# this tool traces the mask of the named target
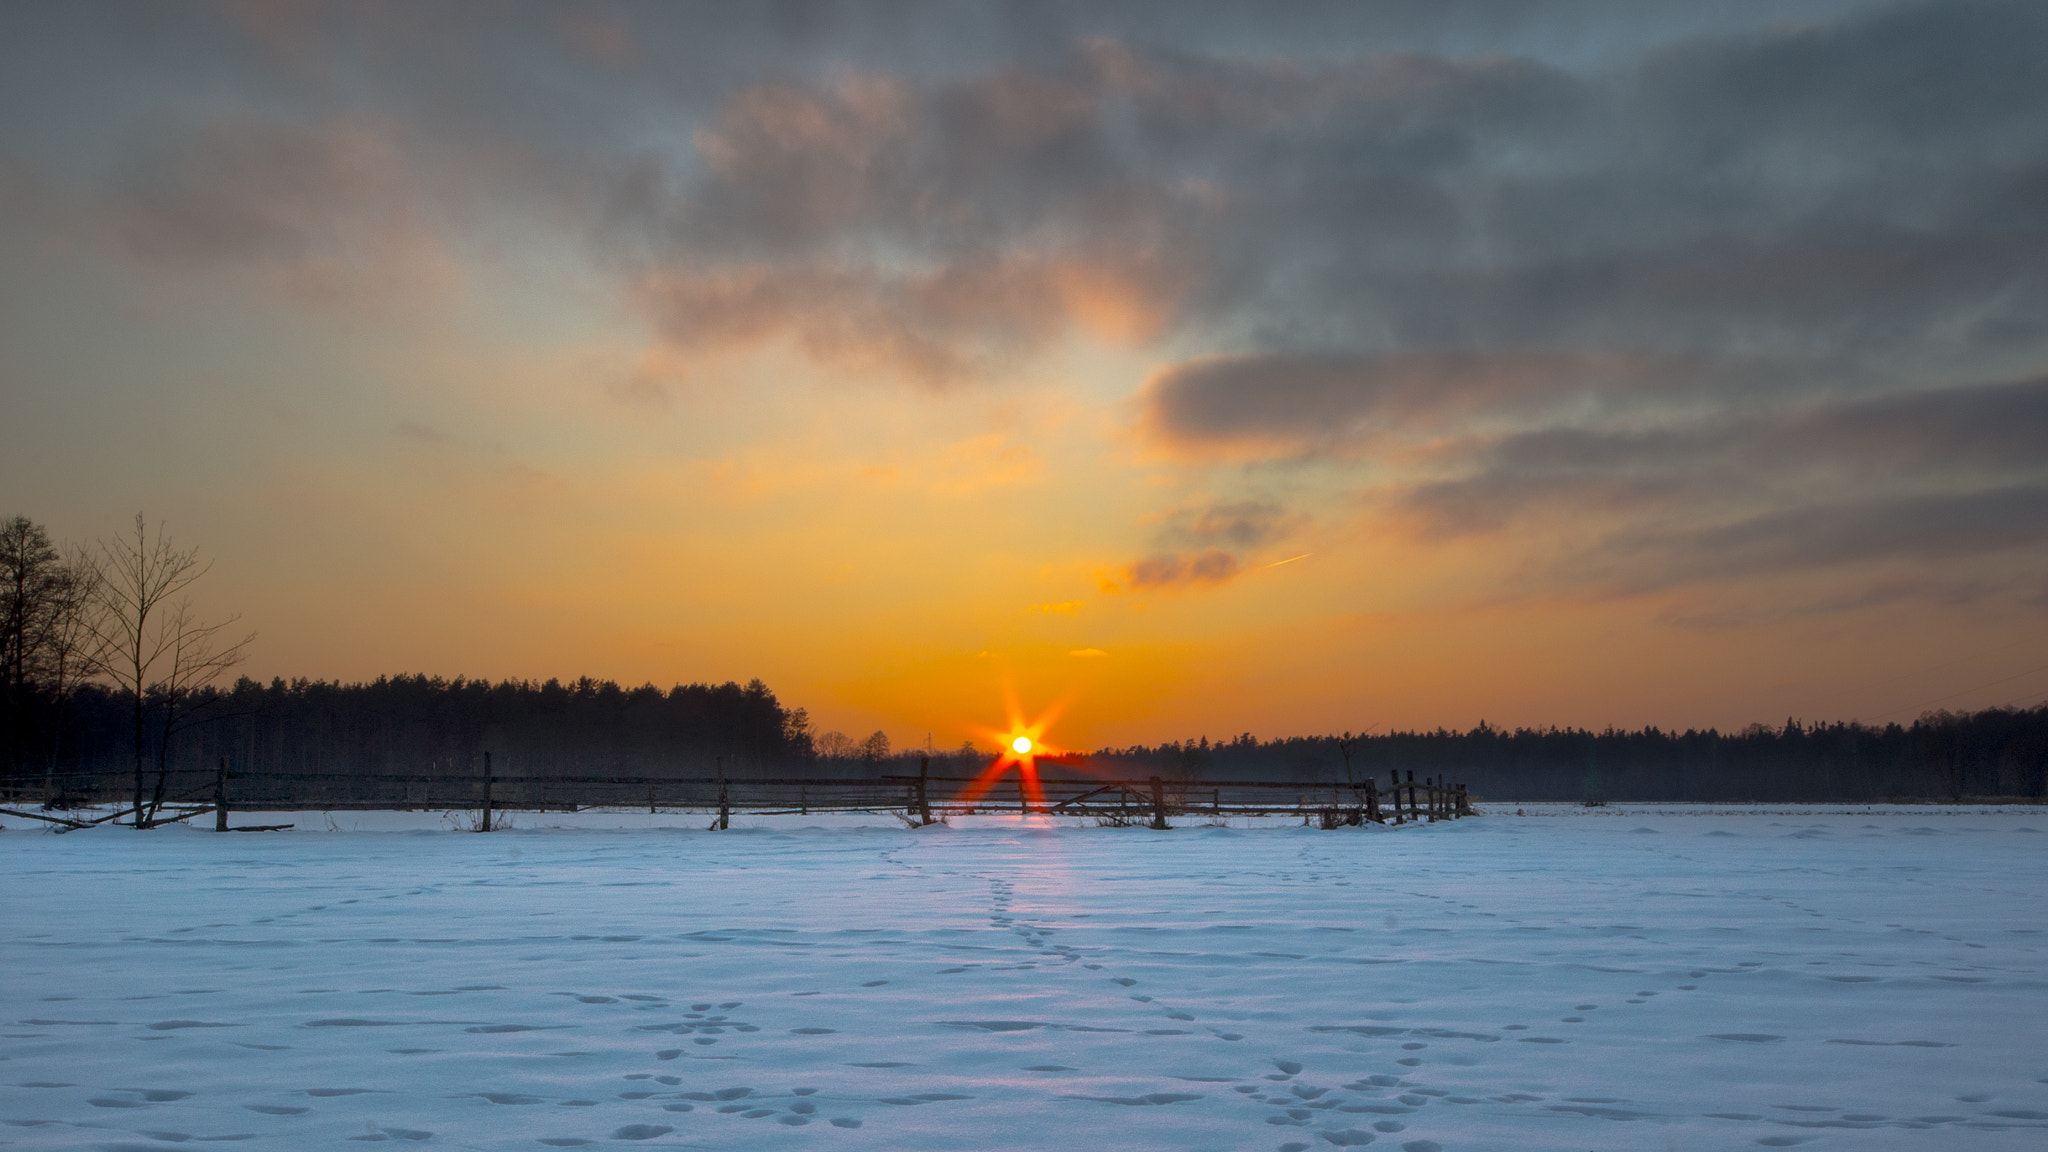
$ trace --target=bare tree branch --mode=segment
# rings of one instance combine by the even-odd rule
[[[101,541],[91,558],[94,610],[82,616],[81,625],[93,642],[93,663],[97,670],[132,698],[135,827],[142,828],[162,805],[170,741],[183,720],[189,699],[243,659],[254,633],[228,644],[222,634],[239,616],[213,623],[198,620],[182,593],[210,570],[211,563],[200,563],[197,549],[177,549],[160,524],[153,537],[143,515],[136,514],[133,537]],[[144,803],[145,771],[153,748],[158,775],[151,803]],[[148,732],[148,711],[154,701],[162,717],[155,733]]]

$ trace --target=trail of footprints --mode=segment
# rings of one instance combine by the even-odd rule
[[[1128,1097],[1062,1094],[1073,1105],[1169,1106],[1199,1101],[1228,1083],[1232,1098],[1258,1109],[1266,1126],[1294,1130],[1276,1145],[1276,1152],[1306,1152],[1319,1146],[1354,1147],[1397,1139],[1402,1152],[1441,1152],[1442,1144],[1408,1131],[1442,1107],[1487,1105],[1624,1122],[1659,1115],[1615,1097],[1569,1097],[1554,1101],[1526,1092],[1473,1096],[1431,1085],[1419,1069],[1432,1042],[1498,1043],[1529,1027],[1511,1023],[1495,1034],[1381,1025],[1318,1026],[1310,1032],[1344,1032],[1397,1044],[1399,1072],[1367,1075],[1336,1086],[1314,1083],[1302,1061],[1274,1060],[1269,1071],[1236,1078],[1194,1078],[1206,1091],[1160,1092]],[[972,1100],[969,1094],[934,1092],[881,1096],[829,1095],[807,1085],[764,1090],[748,1085],[708,1086],[665,1071],[626,1073],[612,1099],[662,1113],[602,1127],[597,1133],[537,1136],[544,1147],[577,1147],[602,1141],[645,1142],[677,1132],[684,1113],[802,1127],[818,1122],[841,1128],[862,1127],[862,1112]],[[1714,1112],[1703,1117],[1734,1122],[1767,1122],[1777,1129],[1754,1139],[1762,1147],[1792,1147],[1818,1138],[1819,1130],[1959,1126],[1981,1129],[2048,1127],[2048,1112],[2006,1107],[1976,1107],[1960,1113],[1894,1117],[1813,1104],[1780,1103],[1758,1112]],[[763,1031],[733,1015],[745,1003],[700,1001],[676,1022],[639,1026],[635,1030],[690,1036],[697,1044],[716,1044],[725,1036]],[[195,1095],[181,1089],[107,1089],[85,1101],[94,1108],[128,1112],[177,1103]],[[321,1101],[374,1094],[369,1088],[334,1087],[299,1090],[308,1103],[244,1103],[249,1112],[284,1121],[317,1114]],[[466,1095],[486,1106],[595,1109],[601,1100],[480,1091]],[[429,1140],[434,1131],[372,1121],[350,1141]],[[237,1141],[256,1137],[254,1133],[193,1134],[137,1125],[128,1130],[158,1141]],[[666,1008],[661,996],[558,993],[582,1004]],[[953,1022],[994,1032],[1058,1026],[1011,1021]],[[1582,1023],[1599,1005],[1579,1004],[1559,1023]],[[1032,1065],[1024,1070],[1055,1075],[1079,1070],[1065,1065]],[[14,1086],[27,1089],[75,1088],[64,1082],[28,1081]],[[1758,1044],[1783,1038],[1732,1034],[1717,1039]],[[877,1061],[853,1066],[892,1070],[915,1066],[902,1061]],[[1987,1093],[1957,1096],[1958,1103],[1980,1106],[1994,1101]],[[686,1049],[668,1048],[651,1052],[657,1062],[675,1061]],[[10,1126],[39,1127],[64,1121],[8,1119]],[[1559,1037],[1519,1036],[1523,1043],[1565,1043]],[[1103,976],[1123,990],[1138,986],[1129,977]],[[1659,993],[1644,988],[1628,1001],[1645,1004]],[[1697,981],[1718,971],[1705,968],[1688,974]],[[412,1048],[390,1050],[403,1055],[438,1050]],[[1168,1019],[1192,1019],[1161,1006]],[[1133,992],[1132,999],[1151,1005],[1152,998]],[[1007,904],[1006,884],[998,888],[998,900]],[[792,1028],[794,1035],[828,1030]]]
[[[1310,1032],[1341,1032],[1398,1043],[1394,1072],[1365,1075],[1338,1085],[1312,1083],[1303,1061],[1281,1059],[1246,1077],[1187,1078],[1206,1090],[1123,1096],[1062,1094],[1058,1098],[1076,1105],[1171,1106],[1202,1101],[1228,1083],[1230,1098],[1257,1109],[1265,1125],[1288,1130],[1275,1152],[1294,1152],[1395,1141],[1402,1152],[1442,1152],[1442,1143],[1409,1132],[1439,1108],[1484,1105],[1625,1122],[1660,1115],[1619,1097],[1568,1097],[1555,1100],[1521,1091],[1475,1097],[1431,1085],[1420,1070],[1432,1042],[1567,1044],[1564,1036],[1528,1035],[1530,1025],[1515,1023],[1492,1034],[1435,1028],[1370,1025],[1316,1026]],[[748,1085],[704,1086],[702,1080],[659,1071],[625,1073],[614,1101],[651,1110],[647,1117],[586,1134],[536,1136],[543,1147],[578,1147],[604,1141],[652,1141],[713,1116],[799,1127],[820,1123],[839,1128],[859,1128],[873,1111],[973,1100],[970,1094],[927,1092],[881,1096],[829,1094],[809,1085],[766,1090]],[[1959,1126],[1981,1129],[2048,1127],[2048,1110],[1977,1107],[1966,1113],[1894,1117],[1821,1105],[1769,1104],[1766,1111],[1704,1113],[1705,1118],[1793,1129],[1754,1138],[1761,1147],[1791,1147],[1820,1138],[1817,1130]],[[1013,933],[1039,957],[1012,965],[961,965],[940,970],[942,975],[981,970],[1028,970],[1044,962],[1094,971],[1169,1022],[1196,1024],[1195,1016],[1140,991],[1137,980],[1116,975],[1055,939],[1058,929],[1010,914],[1015,885],[990,877],[989,927]],[[690,1046],[653,1049],[656,1062],[674,1062],[691,1051],[764,1029],[735,1015],[743,1001],[694,1001],[678,1021],[634,1026],[634,1030],[689,1038]],[[242,1109],[280,1121],[318,1114],[319,1101],[372,1094],[364,1088],[312,1088],[295,1093],[312,1103],[244,1103]],[[96,1109],[135,1110],[179,1102],[195,1094],[178,1089],[107,1089],[85,1102]],[[602,1100],[479,1091],[467,1095],[485,1106],[591,1109]],[[672,1007],[668,997],[640,994],[609,995],[560,992],[582,1004],[657,1010]],[[351,1141],[430,1140],[433,1131],[371,1122]],[[1112,1030],[1024,1021],[949,1021],[955,1027],[997,1032],[1060,1027],[1078,1031]],[[255,1133],[200,1135],[137,1126],[129,1130],[158,1141],[237,1141],[255,1138]],[[1558,1024],[1586,1025],[1601,1005],[1580,1002]],[[1709,1038],[1736,1043],[1774,1043],[1785,1037],[1730,1033]],[[537,1030],[538,1026],[508,1024],[465,1027],[472,1034]],[[1686,974],[1693,981],[1761,966],[1751,962],[1732,969],[1695,969]],[[1030,1065],[1022,1070],[1053,1076],[1080,1070],[1066,1065]],[[904,1061],[873,1061],[851,1066],[888,1071],[917,1066]],[[1138,1030],[1152,1036],[1193,1036],[1194,1029],[1165,1027]],[[77,1088],[77,1084],[31,1080],[14,1086],[27,1089]],[[5,1118],[0,1123],[34,1128],[66,1121]],[[1994,1101],[1987,1093],[1956,1096],[1958,1103],[1980,1106]],[[1625,1003],[1646,1005],[1661,993],[1642,988]],[[369,1025],[383,1022],[348,1019],[313,1022],[319,1025]],[[1204,1028],[1219,1040],[1242,1041],[1241,1033]],[[829,1034],[833,1029],[799,1026],[792,1035]],[[435,1048],[393,1048],[400,1055],[435,1053]],[[494,990],[498,986],[470,985],[454,992]],[[1666,990],[1695,992],[1697,982]],[[1450,903],[1470,913],[1476,905]]]

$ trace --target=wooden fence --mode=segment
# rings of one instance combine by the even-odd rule
[[[715,813],[712,829],[728,828],[732,814],[893,813],[911,825],[929,824],[953,815],[1004,812],[1091,818],[1104,825],[1170,828],[1169,817],[1290,816],[1324,828],[1453,819],[1473,814],[1465,785],[1395,773],[1387,784],[1248,780],[1171,780],[1039,779],[1033,786],[1012,773],[990,782],[978,777],[931,775],[926,764],[916,776],[832,777],[537,775],[494,772],[488,755],[475,773],[278,773],[231,770],[225,760],[213,771],[176,770],[146,774],[138,808],[134,776],[105,772],[46,775],[10,782],[0,814],[39,820],[71,831],[115,822],[149,827],[212,815],[217,831],[263,831],[291,825],[231,825],[230,813],[363,810],[459,810],[477,813],[473,826],[488,832],[506,811],[648,810]],[[110,803],[122,805],[116,812],[83,813]]]

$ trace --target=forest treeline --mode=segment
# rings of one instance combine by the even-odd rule
[[[168,740],[163,763],[173,772],[212,769],[224,756],[237,771],[292,774],[417,773],[455,777],[482,773],[484,753],[493,754],[492,771],[502,775],[644,775],[691,776],[772,774],[811,759],[808,720],[802,709],[786,709],[763,682],[625,687],[609,681],[498,681],[402,675],[361,683],[275,679],[266,684],[244,678],[223,689],[195,691],[181,706],[186,719]],[[73,692],[55,754],[18,767],[32,777],[43,772],[125,772],[132,756],[131,702],[124,692],[90,683]],[[155,733],[161,701],[149,701],[145,731]]]
[[[1137,777],[1159,774],[1182,780],[1313,780],[1336,784],[1374,779],[1384,786],[1393,772],[1466,784],[1476,798],[1494,800],[1787,802],[1989,798],[2048,799],[2048,704],[2025,709],[2001,708],[1969,713],[1934,712],[1909,725],[1856,723],[1756,725],[1731,733],[1708,730],[1499,729],[1483,723],[1467,731],[1398,732],[1372,736],[1315,736],[1259,741],[1248,734],[1215,744],[1206,739],[1102,750],[1090,758],[1094,768]]]
[[[401,675],[363,683],[241,679],[229,687],[193,693],[182,705],[184,720],[162,749],[163,765],[174,772],[208,770],[225,756],[237,771],[292,774],[415,773],[452,777],[479,774],[486,751],[502,776],[819,776],[852,779],[916,773],[923,757],[935,776],[972,775],[994,757],[973,749],[893,749],[879,733],[857,743],[831,732],[815,737],[804,709],[786,707],[763,682],[626,687],[605,680],[492,681]],[[1930,714],[1909,725],[1813,724],[1755,725],[1733,734],[1707,730],[1472,729],[1212,741],[1204,739],[1105,749],[1041,766],[1048,778],[1103,776],[1141,780],[1153,775],[1198,786],[1204,780],[1289,780],[1338,786],[1408,774],[1466,784],[1480,800],[1798,802],[1989,798],[2048,799],[2048,705],[2031,708]],[[39,756],[10,758],[10,775],[23,784],[53,772],[125,773],[132,757],[132,701],[117,689],[89,683],[71,692],[60,732],[43,732]]]
[[[763,682],[627,687],[601,680],[493,681],[399,675],[366,682],[224,680],[254,636],[235,636],[233,619],[201,621],[182,594],[208,567],[138,515],[131,534],[63,555],[40,527],[19,516],[0,522],[0,791],[64,794],[79,773],[99,778],[77,788],[111,800],[120,774],[140,822],[165,804],[167,779],[229,762],[237,773],[477,776],[485,767],[502,776],[761,777],[809,775],[859,780],[917,772],[922,759],[935,777],[974,775],[993,760],[975,749],[893,749],[886,735],[814,734],[804,709],[786,707]],[[1926,715],[1910,725],[1816,724],[1753,725],[1739,732],[1476,728],[1472,730],[1183,741],[1100,750],[1042,766],[1050,778],[1295,781],[1336,786],[1390,781],[1390,772],[1466,785],[1481,800],[1824,801],[1991,798],[2048,799],[2048,706]]]

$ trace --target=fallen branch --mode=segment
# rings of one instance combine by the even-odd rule
[[[144,822],[142,827],[146,829],[153,828],[190,819],[194,817],[214,812],[213,806],[205,806],[166,817],[157,817],[153,816]]]
[[[0,814],[34,819],[62,825],[69,829],[89,828],[91,823],[30,812],[0,808]]]

